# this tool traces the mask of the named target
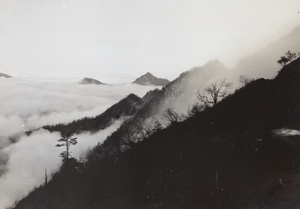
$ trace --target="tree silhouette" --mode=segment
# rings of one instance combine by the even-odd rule
[[[285,56],[281,56],[281,59],[276,62],[282,66],[282,67],[287,66],[285,65],[289,62],[289,58],[288,60]]]
[[[185,119],[176,112],[176,111],[171,108],[169,108],[165,111],[164,116],[164,117],[170,124],[179,122],[184,120]]]
[[[48,178],[47,169],[45,167],[45,174],[44,178],[45,182],[44,185],[47,185],[48,183]]]
[[[286,58],[290,60],[288,61],[291,61],[295,59],[297,57],[296,53],[294,53],[289,50],[286,54]]]
[[[232,83],[228,82],[224,79],[223,80],[219,80],[211,84],[206,88],[204,90],[201,94],[199,91],[197,96],[201,103],[200,107],[204,105],[206,107],[210,106],[215,105],[229,94],[229,89],[231,89],[232,85]]]
[[[67,161],[71,158],[73,157],[70,154],[70,146],[73,145],[77,144],[77,140],[76,139],[78,138],[71,138],[71,136],[66,136],[60,135],[63,137],[57,141],[60,142],[60,143],[56,145],[56,147],[60,147],[64,146],[66,147],[66,151],[64,151],[60,154],[61,158],[62,156],[63,162]]]
[[[289,51],[285,53],[285,56],[281,56],[281,58],[276,62],[279,64],[283,67],[286,66],[287,63],[292,61],[297,57],[296,53],[294,53],[289,50]]]
[[[249,77],[245,75],[241,75],[239,78],[239,82],[244,86],[245,86],[254,81],[255,79]]]

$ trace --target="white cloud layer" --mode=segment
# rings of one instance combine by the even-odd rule
[[[10,156],[7,165],[7,171],[0,179],[0,208],[4,208],[14,203],[14,201],[26,196],[34,187],[41,185],[44,181],[44,173],[46,168],[49,175],[57,171],[58,168],[61,163],[60,153],[64,150],[64,147],[56,148],[57,141],[60,137],[60,133],[51,133],[43,129],[35,132],[30,136],[22,136],[19,142],[11,145],[1,151]],[[101,143],[112,133],[119,128],[124,120],[124,118],[114,122],[111,126],[106,129],[93,134],[85,133],[76,135],[78,143],[70,148],[71,153],[73,157],[78,158],[82,156],[88,149],[93,147],[99,143]]]
[[[70,80],[41,80],[19,79],[0,79],[0,109],[1,110],[0,119],[0,208],[4,208],[10,205],[17,199],[21,198],[36,186],[39,186],[43,181],[44,169],[47,168],[48,172],[52,173],[57,170],[60,164],[60,160],[59,155],[63,148],[56,148],[55,145],[60,137],[58,133],[50,133],[46,130],[42,130],[35,132],[30,136],[24,136],[24,131],[31,130],[49,124],[66,123],[87,116],[91,117],[100,114],[112,105],[132,92],[141,96],[155,87],[137,86],[132,84],[116,85],[79,85],[78,81]],[[124,118],[114,122],[109,128],[95,134],[83,133],[76,136],[78,139],[78,144],[71,148],[73,157],[80,157],[87,149],[91,148],[103,140],[120,126]]]
[[[94,116],[103,112],[109,107],[132,92],[139,96],[143,96],[148,91],[155,87],[137,86],[132,84],[116,85],[80,85],[75,81],[47,80],[42,81],[18,79],[0,79],[0,96],[1,100],[0,107],[1,112],[0,119],[0,132],[2,136],[8,136],[18,132],[37,128],[43,125],[60,123],[64,123],[87,116]]]

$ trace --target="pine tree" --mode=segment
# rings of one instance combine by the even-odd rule
[[[66,147],[66,151],[64,151],[59,155],[63,158],[62,159],[64,162],[69,160],[69,159],[73,157],[70,154],[70,147],[71,145],[75,145],[77,144],[77,140],[76,139],[78,138],[71,138],[71,136],[66,136],[60,135],[63,137],[57,141],[60,142],[60,143],[56,145],[56,147],[60,147],[64,146]]]

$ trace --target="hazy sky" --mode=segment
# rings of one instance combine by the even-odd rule
[[[130,78],[136,77],[148,71],[158,76],[173,79],[182,72],[196,65],[202,65],[209,60],[218,58],[230,67],[240,58],[262,48],[281,36],[290,32],[295,26],[300,24],[300,0],[180,0],[65,0],[0,0],[0,72],[16,76],[83,77],[119,76]]]

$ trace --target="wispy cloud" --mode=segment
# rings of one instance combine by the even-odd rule
[[[40,185],[43,181],[44,170],[46,167],[49,173],[53,173],[59,168],[60,162],[59,154],[63,148],[56,148],[55,145],[60,137],[58,133],[50,133],[45,130],[38,131],[29,136],[23,135],[24,131],[34,129],[44,125],[71,122],[72,121],[87,116],[91,117],[100,114],[112,105],[132,92],[141,96],[155,87],[138,86],[130,84],[106,86],[92,85],[79,85],[77,81],[51,80],[6,79],[0,79],[0,111],[1,109],[0,119],[0,208],[4,208],[10,205],[17,199],[21,198],[29,192],[33,188]],[[71,149],[73,157],[80,157],[88,149],[103,141],[103,140],[120,126],[124,119],[123,118],[114,122],[111,126],[106,129],[94,134],[84,133],[76,136],[78,139],[78,144]]]
[[[80,85],[75,81],[71,81],[47,80],[39,81],[15,79],[1,79],[0,86],[0,94],[1,100],[0,107],[1,111],[0,120],[0,129],[1,135],[7,136],[17,132],[32,129],[47,124],[64,123],[87,116],[94,116],[101,113],[113,104],[117,102],[128,94],[133,93],[142,96],[154,87],[136,86],[131,84],[107,86],[105,85]]]
[[[4,208],[14,203],[14,201],[26,196],[30,191],[44,182],[44,174],[45,168],[47,169],[49,176],[58,170],[61,163],[60,153],[64,150],[64,147],[57,148],[55,145],[60,137],[59,132],[51,133],[46,130],[42,129],[29,136],[22,136],[17,144],[15,143],[1,150],[0,156],[9,157],[5,167],[5,172],[0,179],[0,207]],[[76,158],[82,157],[88,149],[93,147],[99,143],[102,143],[108,136],[119,128],[125,118],[123,118],[114,122],[110,127],[93,134],[88,133],[84,133],[74,136],[77,137],[78,143],[70,149],[72,156]]]

